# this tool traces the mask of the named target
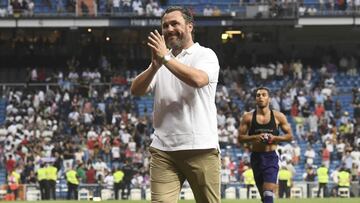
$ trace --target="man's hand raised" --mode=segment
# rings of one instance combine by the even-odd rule
[[[150,36],[149,34],[148,39],[149,40],[147,44],[153,51],[153,52],[156,56],[162,60],[165,55],[168,54],[169,50],[167,49],[166,44],[164,37],[165,36],[160,35],[160,34],[156,29],[154,32],[150,32]]]

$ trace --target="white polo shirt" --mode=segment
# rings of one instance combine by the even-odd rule
[[[217,56],[211,49],[200,46],[197,42],[189,48],[183,51],[174,58],[180,62],[194,68],[204,71],[208,76],[209,80],[209,84],[201,88],[195,88],[188,85],[183,82],[174,75],[164,66],[159,69],[150,85],[151,88],[154,93],[154,101],[153,124],[155,131],[155,135],[151,145],[153,147],[165,151],[189,150],[194,149],[204,149],[219,148],[218,142],[217,121],[217,112],[215,102],[215,95],[219,72],[220,67]]]

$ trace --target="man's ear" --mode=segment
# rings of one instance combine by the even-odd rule
[[[194,27],[193,23],[189,23],[188,25],[191,30],[192,31]]]

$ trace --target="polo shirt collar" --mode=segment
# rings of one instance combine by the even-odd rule
[[[195,43],[191,46],[188,48],[183,50],[188,54],[191,54],[195,51],[198,46],[199,48],[199,44],[197,42]]]
[[[195,42],[197,43],[195,43],[191,46],[189,48],[185,49],[182,50],[181,53],[178,54],[178,56],[183,56],[187,54],[191,54],[190,55],[196,50],[196,48],[200,46],[199,43]],[[170,52],[173,57],[174,56],[171,51],[170,49]]]

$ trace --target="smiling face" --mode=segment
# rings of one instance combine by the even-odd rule
[[[192,43],[192,35],[191,35],[193,28],[193,24],[189,22],[186,22],[186,21],[181,11],[173,11],[168,13],[167,13],[163,16],[162,21],[162,33],[164,36],[166,44],[169,48],[176,50],[188,48]]]
[[[269,92],[265,89],[259,89],[258,91],[257,89],[256,96],[256,103],[257,107],[263,109],[261,108],[265,108],[269,106],[270,96],[269,97]]]

